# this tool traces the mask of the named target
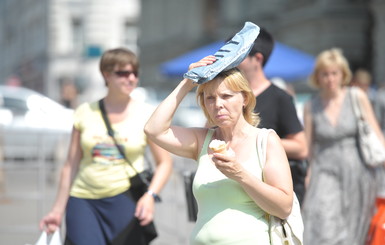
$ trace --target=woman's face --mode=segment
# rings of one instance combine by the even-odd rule
[[[323,89],[330,91],[334,91],[341,88],[343,81],[343,73],[341,69],[336,65],[331,65],[323,68],[318,72],[317,78],[319,85],[320,88]]]
[[[139,80],[138,75],[134,70],[132,65],[128,63],[128,65],[122,67],[117,65],[114,68],[112,72],[109,72],[105,74],[105,78],[107,82],[108,88],[109,90],[113,92],[120,93],[128,95],[136,88]]]
[[[228,126],[236,124],[241,116],[243,115],[244,98],[242,92],[235,92],[228,88],[224,83],[222,78],[212,80],[213,85],[212,85],[205,90],[203,95],[204,97],[204,104],[208,113],[215,125],[222,126]]]

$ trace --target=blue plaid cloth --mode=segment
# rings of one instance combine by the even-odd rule
[[[258,26],[250,22],[246,22],[244,26],[241,31],[237,33],[234,37],[218,50],[214,55],[217,60],[213,64],[192,69],[184,74],[184,78],[190,79],[199,84],[202,84],[211,80],[215,78],[220,72],[225,71],[238,66],[245,58],[248,54],[253,46],[255,39],[258,37],[260,29]]]

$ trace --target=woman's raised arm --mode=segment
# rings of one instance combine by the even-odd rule
[[[181,101],[196,85],[190,79],[183,79],[175,89],[167,96],[165,100],[161,102],[152,115],[145,126],[144,130],[148,137],[157,144],[171,153],[184,157],[193,158],[194,149],[196,141],[196,137],[192,129],[174,126],[171,126],[172,119]]]
[[[194,159],[196,158],[198,151],[198,147],[197,132],[203,129],[193,128],[187,128],[175,126],[171,126],[172,119],[179,105],[183,99],[193,88],[197,86],[191,79],[183,79],[178,85],[156,109],[145,126],[144,130],[148,137],[157,144],[171,153],[184,157]],[[211,56],[207,56],[201,60],[190,65],[189,68],[190,69],[211,64],[215,61],[215,57]]]

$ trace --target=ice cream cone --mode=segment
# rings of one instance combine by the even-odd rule
[[[227,144],[223,141],[214,139],[214,141],[213,139],[209,145],[209,148],[215,152],[216,153],[226,154],[227,150]]]

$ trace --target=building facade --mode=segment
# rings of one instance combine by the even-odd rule
[[[139,34],[138,23],[140,12],[140,0],[112,0],[108,1],[100,0],[25,0],[21,1],[4,0],[0,2],[0,41],[2,61],[0,65],[0,83],[8,83],[18,79],[22,86],[28,87],[43,93],[60,102],[61,88],[64,84],[74,84],[79,93],[79,101],[97,98],[105,92],[104,83],[98,68],[98,64],[101,53],[107,49],[124,46],[138,53],[137,39]]]
[[[336,2],[331,0],[295,1],[271,0],[267,2],[262,0],[241,0],[237,1],[225,0],[141,0],[25,0],[21,1],[4,0],[0,2],[0,54],[2,58],[0,65],[0,83],[10,83],[14,81],[20,81],[22,85],[39,91],[58,101],[60,100],[62,84],[74,83],[80,95],[80,101],[98,98],[105,92],[104,84],[98,70],[98,63],[101,53],[107,49],[120,46],[130,48],[139,55],[141,62],[141,86],[170,90],[180,78],[169,78],[160,74],[159,67],[161,63],[208,43],[228,38],[242,27],[245,21],[251,21],[270,30],[276,40],[314,55],[325,49],[336,47],[341,48],[349,60],[352,69],[365,68],[372,72],[374,83],[381,84],[385,82],[385,23],[385,4],[383,0],[341,0]]]

